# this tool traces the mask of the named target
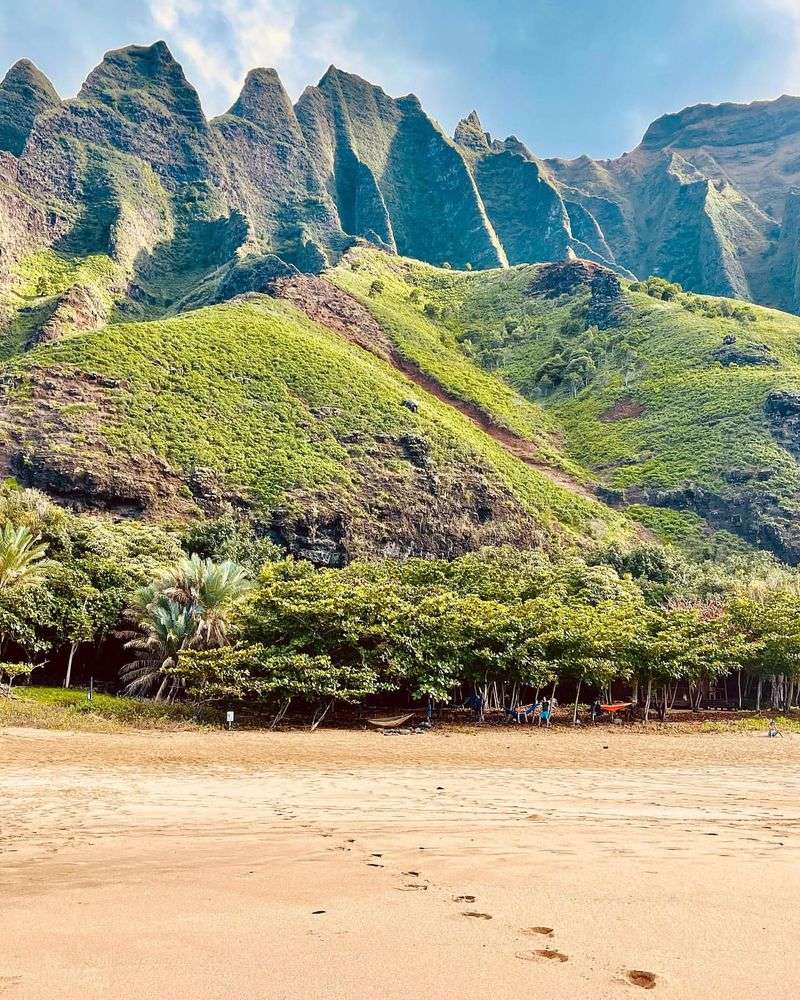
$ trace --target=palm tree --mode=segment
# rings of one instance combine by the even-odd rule
[[[190,648],[218,648],[226,644],[229,610],[248,588],[247,572],[232,560],[219,563],[194,555],[181,560],[165,572],[152,584],[142,588],[135,594],[128,616],[136,620],[143,634],[127,632],[122,635],[129,640],[125,646],[138,652],[136,660],[122,668],[120,674],[126,694],[149,694],[155,691],[155,698],[172,698],[180,691],[181,682],[168,670],[176,665],[180,651]]]
[[[221,647],[227,640],[228,610],[248,589],[249,584],[246,569],[229,560],[217,563],[210,559],[202,559],[195,553],[188,558],[182,559],[171,569],[164,574],[159,582],[159,588],[166,596],[187,607],[194,607],[198,609],[200,617],[198,636],[207,647]]]
[[[125,643],[125,647],[136,651],[136,658],[121,669],[120,675],[126,694],[147,695],[153,692],[156,700],[163,698],[170,700],[180,691],[181,680],[166,671],[176,665],[181,651],[198,645],[199,614],[195,606],[187,607],[161,594],[148,605],[140,622],[145,634],[136,636]]]
[[[27,527],[16,527],[6,521],[0,528],[0,592],[32,584],[40,579],[43,561],[47,547],[46,543],[41,543],[38,536],[34,536]]]

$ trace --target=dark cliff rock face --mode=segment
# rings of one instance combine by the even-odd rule
[[[800,190],[791,189],[786,197],[781,228],[776,251],[771,268],[771,298],[778,307],[793,312],[800,312]]]
[[[732,336],[730,343],[725,343],[720,347],[712,352],[712,358],[724,366],[736,365],[749,366],[764,366],[779,367],[779,360],[773,356],[768,345],[758,342],[741,342]]]
[[[552,186],[542,177],[538,165],[512,151],[490,152],[476,159],[474,169],[476,182],[490,218],[506,252],[510,264],[563,259],[571,242],[570,222],[564,203]]]
[[[475,267],[499,266],[507,261],[485,212],[473,180],[460,152],[425,113],[414,96],[393,99],[366,81],[331,67],[316,88],[308,88],[297,104],[297,117],[336,202],[344,230],[356,236],[376,235],[382,243],[400,253],[435,263],[449,262],[460,267],[470,262]]]
[[[335,207],[312,157],[290,101],[275,71],[262,69],[251,71],[239,98],[227,113],[213,122],[212,126],[226,159],[234,202],[250,223],[250,238],[261,248],[280,255],[303,269],[313,252],[324,264],[347,243]]]
[[[619,279],[612,271],[600,270],[592,278],[590,284],[590,300],[586,316],[586,324],[596,326],[600,329],[606,329],[621,325],[631,312],[631,308],[625,300]]]
[[[619,278],[613,271],[586,260],[573,259],[540,267],[526,292],[528,295],[555,298],[587,287],[590,293],[585,320],[587,324],[603,329],[619,326],[624,322],[631,310],[625,299]]]
[[[764,412],[773,435],[780,445],[786,449],[794,458],[800,460],[800,394],[786,390],[773,390],[767,397],[764,406]]]
[[[20,157],[22,153],[36,117],[46,111],[58,107],[61,102],[50,81],[29,61],[22,59],[12,66],[0,84],[0,148]]]
[[[75,102],[70,102],[64,128],[79,137],[100,141],[145,160],[168,187],[181,184],[221,185],[225,179],[226,169],[201,106],[197,92],[187,80],[180,65],[162,41],[148,47],[132,46],[107,53],[102,62],[90,73]]]
[[[729,531],[755,546],[770,552],[781,560],[794,565],[800,563],[800,526],[794,511],[785,507],[773,493],[766,489],[758,489],[758,483],[747,482],[741,485],[735,494],[726,497],[717,491],[695,486],[686,486],[673,489],[647,488],[630,488],[622,490],[600,487],[598,497],[610,505],[623,508],[630,504],[643,504],[694,513],[707,520],[713,528]]]

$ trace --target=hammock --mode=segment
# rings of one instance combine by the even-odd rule
[[[371,726],[382,729],[399,727],[413,718],[415,713],[414,712],[404,715],[389,717],[366,719],[366,722]]]
[[[608,714],[613,714],[627,709],[631,707],[633,703],[623,703],[601,704],[600,707],[601,711]]]

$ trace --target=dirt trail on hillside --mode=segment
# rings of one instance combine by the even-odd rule
[[[475,404],[458,397],[413,362],[401,355],[370,312],[351,295],[322,278],[306,275],[278,279],[271,290],[276,297],[292,302],[312,320],[336,331],[358,346],[388,362],[417,386],[458,411],[517,458],[529,465],[561,487],[587,498],[596,498],[596,492],[590,483],[582,482],[564,470],[556,468],[543,460],[536,445],[497,423],[491,415]]]
[[[526,728],[506,731],[438,731],[414,737],[338,731],[307,733],[149,733],[101,734],[0,730],[0,995],[11,1000],[96,1000],[162,997],[349,1000],[358,997],[500,1000],[634,997],[643,987],[664,1000],[791,1000],[800,974],[796,906],[800,837],[800,736],[768,741],[763,734],[680,736],[595,730],[544,732]]]

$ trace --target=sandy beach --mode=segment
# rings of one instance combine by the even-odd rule
[[[436,732],[415,737],[332,731],[309,733],[162,733],[98,734],[9,729],[0,732],[0,997],[20,998],[403,998],[625,998],[643,993],[666,998],[793,998],[798,995],[800,912],[800,735],[770,741],[759,734],[653,735],[605,729],[591,732]]]

